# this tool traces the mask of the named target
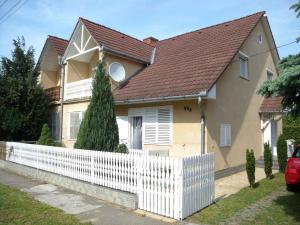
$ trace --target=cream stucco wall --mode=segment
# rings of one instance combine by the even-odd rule
[[[172,106],[173,110],[173,128],[172,137],[173,141],[172,145],[144,145],[145,149],[169,150],[170,156],[184,156],[196,154],[199,154],[200,150],[200,119],[199,108],[196,100],[192,100],[188,101],[184,101],[168,102],[145,104],[133,105],[124,105],[116,106],[116,116],[128,116],[128,109],[131,108],[154,107],[157,106]],[[84,111],[87,109],[89,102],[85,102],[66,104],[64,105],[63,128],[63,144],[67,147],[73,147],[75,140],[68,140],[68,116],[69,112],[76,111]],[[183,107],[190,107],[193,111],[185,111]]]
[[[215,152],[216,170],[224,169],[230,167],[239,165],[245,163],[245,151],[247,148],[254,149],[257,158],[261,156],[263,143],[259,110],[263,98],[255,93],[260,85],[267,80],[267,68],[273,71],[274,77],[277,76],[275,65],[271,53],[268,52],[264,54],[260,54],[249,58],[249,80],[241,78],[239,72],[239,55],[237,55],[225,72],[217,82],[216,88],[217,92],[217,100],[207,100],[205,103],[206,129],[206,147],[208,151]],[[269,49],[267,40],[262,25],[259,23],[241,48],[242,52],[249,56],[266,51]],[[227,123],[231,124],[231,132],[232,143],[230,147],[220,147],[220,123]],[[263,44],[257,43],[257,34],[263,35]],[[281,120],[278,124],[279,133],[281,133]]]
[[[41,70],[40,73],[40,80],[42,87],[46,89],[49,88],[57,86],[60,84],[60,78],[59,71],[53,71],[45,70]]]
[[[73,148],[73,146],[75,142],[75,140],[72,140],[68,139],[68,135],[69,117],[69,113],[75,111],[86,111],[87,107],[88,107],[89,101],[85,102],[80,102],[68,104],[64,104],[63,113],[63,129],[62,142],[65,147]]]
[[[173,141],[172,145],[144,145],[144,149],[161,150],[169,150],[170,156],[184,156],[198,154],[200,153],[200,113],[198,104],[196,100],[189,100],[187,101],[182,101],[166,102],[146,104],[132,105],[128,105],[116,106],[116,114],[119,116],[128,116],[128,108],[141,108],[145,107],[166,106],[172,106],[173,110],[173,118],[172,137]],[[183,107],[190,107],[192,111],[186,111]]]

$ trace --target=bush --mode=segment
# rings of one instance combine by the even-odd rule
[[[287,161],[287,148],[286,139],[290,139],[285,137],[287,136],[285,134],[281,134],[278,138],[277,143],[277,155],[279,167],[280,172],[283,172],[284,174],[285,170]]]
[[[117,147],[116,152],[121,153],[128,153],[128,149],[126,145],[124,144],[119,144]]]
[[[254,188],[255,186],[255,158],[253,149],[249,150],[248,148],[246,151],[246,170],[248,178],[249,183],[251,188]]]
[[[54,146],[56,145],[53,138],[52,138],[50,129],[48,125],[46,124],[44,124],[42,129],[41,134],[38,140],[37,144],[41,145]]]
[[[273,159],[272,154],[271,148],[269,143],[265,143],[264,146],[264,169],[266,176],[267,179],[271,179],[273,177],[272,174]]]

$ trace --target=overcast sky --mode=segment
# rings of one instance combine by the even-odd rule
[[[247,15],[260,11],[266,11],[277,46],[281,45],[294,41],[300,34],[300,18],[296,19],[296,14],[288,8],[297,0],[230,0],[222,1],[212,0],[208,1],[196,0],[125,0],[121,1],[105,0],[37,0],[39,1],[31,0],[0,0],[0,56],[9,56],[12,48],[12,40],[19,36],[24,35],[28,47],[31,44],[36,50],[36,57],[37,59],[46,39],[49,34],[68,39],[79,17],[83,17],[96,22],[115,29],[137,38],[142,39],[149,36],[153,36],[159,39],[163,39],[172,36]],[[279,51],[281,57],[300,52],[300,43],[280,48]],[[17,1],[23,1],[17,6],[21,6],[17,11],[13,10],[9,17],[3,17],[9,9],[19,2]]]

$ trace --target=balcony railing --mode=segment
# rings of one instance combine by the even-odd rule
[[[92,78],[87,78],[89,79],[86,79],[74,82],[68,83],[65,84],[64,96],[64,100],[76,99],[80,99],[84,98],[89,97],[92,95]]]
[[[55,101],[59,101],[60,99],[60,86],[58,86],[54,87],[45,89],[46,94],[50,99],[51,102]]]

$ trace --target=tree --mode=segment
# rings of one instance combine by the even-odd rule
[[[264,169],[266,176],[267,179],[271,179],[273,177],[272,174],[273,161],[271,147],[270,149],[270,145],[269,143],[265,143],[264,146]]]
[[[249,183],[251,188],[254,188],[255,186],[255,159],[254,152],[251,148],[251,150],[247,149],[246,152],[246,170]]]
[[[34,56],[34,50],[31,46],[27,51],[25,48],[25,41],[23,37],[13,41],[14,49],[12,52],[12,60],[2,56],[0,70],[0,123],[0,139],[17,141],[22,140],[36,140],[38,139],[43,124],[48,120],[49,100],[43,90],[38,83],[39,67],[35,65]]]
[[[42,129],[41,134],[38,140],[37,144],[41,145],[54,146],[55,146],[55,143],[53,138],[52,137],[50,129],[48,125],[49,124],[44,124]]]
[[[283,98],[282,102],[283,106],[283,109],[288,111],[291,115],[296,116],[300,116],[300,53],[296,55],[291,55],[287,57],[282,59],[279,63],[278,67],[280,75],[272,81],[267,81],[262,84],[258,91],[258,93],[266,97],[275,96],[282,96]]]
[[[287,161],[287,149],[286,138],[285,134],[282,134],[278,137],[277,142],[277,155],[279,167],[279,171],[283,173],[285,172]]]
[[[297,13],[297,18],[299,18],[300,16],[300,0],[297,1],[299,2],[294,4],[289,8],[292,9]]]
[[[114,102],[113,96],[111,91],[111,87],[109,77],[106,73],[105,68],[105,62],[101,61],[98,65],[97,71],[92,85],[93,86],[92,95],[91,101],[85,114],[78,133],[77,140],[74,146],[75,148],[84,149],[115,152],[117,148],[119,140],[118,127],[116,120]]]

